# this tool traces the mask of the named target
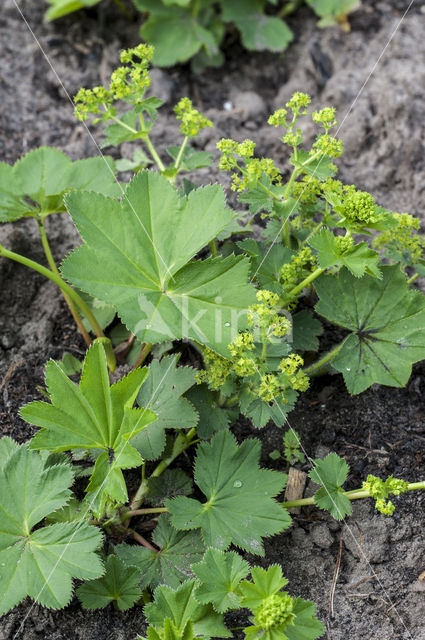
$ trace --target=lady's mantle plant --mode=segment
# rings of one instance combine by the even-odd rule
[[[292,147],[291,172],[287,180],[271,158],[257,158],[253,141],[221,140],[220,168],[232,172],[232,185],[242,203],[248,203],[251,212],[241,217],[229,209],[219,184],[198,188],[186,179],[178,184],[179,172],[204,166],[210,159],[190,148],[189,140],[211,123],[184,97],[175,109],[183,139],[180,146],[167,149],[172,162],[166,167],[150,136],[160,101],[144,98],[152,49],[143,45],[122,53],[123,66],[112,74],[110,85],[77,93],[77,116],[106,122],[106,144],[140,141],[149,156],[137,149],[136,160],[123,163],[137,174],[128,184],[114,184],[87,160],[95,175],[82,178],[82,165],[44,148],[11,166],[1,165],[0,209],[4,221],[29,216],[37,221],[50,270],[2,247],[0,254],[32,267],[56,282],[76,305],[83,297],[117,313],[122,323],[115,333],[125,334],[126,349],[138,342],[140,349],[132,372],[111,385],[107,368],[113,368],[110,341],[101,334],[87,350],[77,385],[59,362],[46,363],[46,399],[24,405],[20,416],[39,429],[29,443],[19,446],[9,438],[0,439],[0,613],[5,613],[28,595],[48,608],[61,608],[71,600],[73,579],[80,580],[76,593],[87,610],[113,604],[121,610],[146,601],[147,640],[232,637],[223,615],[232,610],[249,609],[251,618],[243,630],[247,639],[308,640],[320,637],[325,629],[315,616],[315,605],[283,590],[287,584],[280,567],[251,567],[240,553],[264,555],[263,540],[290,527],[289,507],[314,504],[339,520],[351,514],[351,500],[372,497],[378,510],[390,516],[395,507],[388,497],[425,487],[425,483],[369,476],[359,489],[344,490],[349,465],[334,453],[314,462],[309,477],[320,486],[313,497],[282,503],[278,499],[287,481],[286,473],[260,468],[260,441],[250,438],[239,444],[229,430],[241,410],[259,428],[271,419],[281,426],[299,394],[307,389],[310,376],[326,369],[343,373],[349,393],[358,393],[376,382],[401,387],[407,382],[413,363],[425,357],[425,303],[423,293],[411,286],[424,267],[417,221],[406,214],[394,214],[378,206],[371,195],[336,180],[333,160],[342,154],[342,143],[330,133],[336,122],[333,108],[314,112],[313,120],[321,129],[310,148],[304,148],[298,120],[306,116],[310,98],[299,92],[268,121],[283,131],[282,142]],[[67,208],[84,242],[65,259],[60,272],[54,263],[43,230],[44,217]],[[314,359],[322,329],[321,316],[346,334],[330,351]],[[297,433],[290,431],[284,437],[284,457],[288,463],[304,462]],[[171,467],[177,457],[195,448],[193,481],[183,470]],[[199,367],[178,366],[181,339]],[[246,237],[254,217],[265,222],[256,238]],[[51,168],[55,158],[62,168],[53,175]],[[149,160],[157,165],[158,172],[144,168]],[[154,530],[149,540],[144,537],[144,529]],[[153,352],[148,367],[141,366]],[[120,114],[122,100],[128,111]]]

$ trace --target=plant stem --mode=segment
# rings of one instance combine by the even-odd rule
[[[419,276],[419,273],[416,273],[408,279],[407,282],[408,285],[412,284]]]
[[[187,434],[181,433],[176,438],[170,455],[166,458],[160,461],[151,475],[150,478],[157,477],[162,474],[174,460],[177,457],[193,443],[193,440],[196,435],[196,428],[191,428]],[[143,479],[130,505],[129,511],[133,511],[138,509],[142,503],[144,498],[147,494],[149,489],[147,480]],[[126,519],[126,513],[122,518]]]
[[[143,116],[143,114],[139,114],[139,119],[141,127],[140,137],[143,139],[160,171],[163,172],[165,171],[165,167],[160,158],[152,142],[146,129],[145,122]]]
[[[302,4],[303,0],[294,0],[290,2],[289,2],[283,6],[283,8],[278,12],[277,17],[279,18],[283,18],[289,15],[295,11]]]
[[[71,299],[80,309],[90,323],[97,337],[106,338],[96,319],[88,306],[75,290],[64,281],[61,276],[32,260],[14,252],[8,250],[0,244],[0,256],[13,260],[37,272],[51,280],[60,288],[62,292],[68,295]],[[113,371],[116,365],[115,358],[112,349],[105,349],[107,355],[109,368]]]
[[[133,371],[134,370],[141,366],[145,361],[151,350],[154,344],[150,343],[145,343],[143,346],[141,351],[133,367]]]
[[[209,245],[211,252],[212,255],[215,259],[218,255],[217,248],[215,239],[214,239],[209,242]]]
[[[321,358],[308,367],[304,368],[303,371],[305,374],[310,376],[313,375],[320,369],[331,361],[338,354],[342,347],[346,340],[344,340],[333,349],[328,352]]]
[[[62,294],[65,300],[77,326],[87,346],[90,347],[92,341],[83,323],[74,303],[67,293],[62,290]],[[49,265],[52,271],[61,277],[58,269],[53,257],[46,233],[44,221],[45,220],[39,219],[37,221],[42,245]]]
[[[188,136],[185,136],[176,159],[175,164],[175,169],[178,169],[182,158],[183,156],[184,150],[188,142],[189,138]]]
[[[326,270],[321,268],[317,268],[308,276],[288,293],[288,297],[293,297],[297,295],[302,289],[306,287],[324,272]]]
[[[131,510],[127,511],[121,519],[126,520],[138,515],[146,515],[160,513],[167,513],[168,509],[165,507],[156,507],[152,508],[147,508]]]
[[[314,500],[314,496],[291,501],[281,503],[283,507],[287,508],[307,506],[315,504]],[[344,492],[344,495],[350,500],[355,500],[365,498],[372,497],[369,491],[361,489],[352,490]],[[425,481],[420,481],[422,482],[410,483],[407,488],[408,491],[415,490],[420,490],[425,489]]]
[[[130,531],[134,539],[146,548],[155,552],[158,553],[159,550],[156,548],[151,544],[142,536],[137,532],[131,529],[127,531]]]

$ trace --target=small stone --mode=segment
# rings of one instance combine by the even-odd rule
[[[323,523],[320,523],[315,525],[311,528],[310,533],[311,538],[315,545],[323,549],[327,549],[334,543],[334,539],[327,525]]]
[[[240,91],[232,95],[232,101],[235,109],[242,110],[248,117],[255,118],[263,115],[266,111],[266,105],[262,97],[258,94],[252,91]]]
[[[174,82],[167,73],[160,69],[155,68],[150,71],[151,84],[149,91],[149,95],[157,97],[165,103],[171,102],[172,97],[175,83]]]

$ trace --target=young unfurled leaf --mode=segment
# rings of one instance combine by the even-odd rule
[[[377,265],[380,259],[378,253],[369,248],[366,242],[362,242],[345,251],[341,251],[337,238],[329,229],[322,229],[322,231],[314,235],[308,243],[319,252],[317,257],[320,268],[326,269],[335,266],[346,266],[355,277],[361,277],[366,273],[381,279],[381,272]]]
[[[105,566],[105,574],[97,579],[88,581],[79,586],[76,593],[84,608],[90,610],[103,608],[112,602],[120,610],[125,610],[131,608],[135,602],[140,599],[142,592],[139,586],[140,575],[137,568],[125,565],[117,556],[110,554],[107,559]]]
[[[64,607],[72,597],[72,578],[95,579],[104,572],[99,558],[94,552],[101,542],[102,536],[98,529],[85,523],[72,523],[58,524],[34,529],[46,516],[65,505],[71,495],[69,489],[73,476],[69,463],[46,467],[41,454],[30,450],[23,444],[12,453],[5,464],[0,467],[0,509],[1,519],[0,544],[0,614],[4,613],[17,604],[28,595],[44,606],[55,609]]]
[[[250,570],[249,564],[244,560],[235,551],[225,552],[211,548],[207,550],[202,561],[192,567],[194,573],[201,583],[196,592],[196,597],[201,604],[212,603],[216,611],[223,613],[230,609],[236,609],[241,607],[241,597],[236,591],[242,579],[246,577]]]
[[[339,520],[352,513],[351,503],[344,493],[342,486],[346,480],[349,469],[348,465],[345,460],[334,453],[329,453],[326,458],[314,460],[315,467],[310,471],[309,476],[314,482],[323,486],[314,495],[315,504],[321,509],[328,510],[335,519]]]
[[[209,443],[203,443],[198,446],[195,467],[195,481],[208,500],[204,503],[185,497],[179,497],[165,502],[171,514],[171,522],[178,529],[186,530],[201,528],[205,542],[209,546],[224,550],[232,543],[253,553],[263,555],[262,537],[270,536],[286,529],[290,523],[290,515],[272,497],[280,493],[286,482],[286,475],[274,471],[258,468],[261,449],[259,440],[247,440],[239,447],[233,437],[228,431],[219,431]]]
[[[382,267],[382,281],[366,275],[359,280],[344,269],[336,276],[323,276],[316,281],[314,285],[320,299],[316,307],[317,312],[332,322],[353,332],[345,340],[332,365],[336,370],[342,373],[349,392],[355,394],[362,392],[374,383],[378,383],[401,388],[406,384],[410,376],[413,363],[425,358],[425,298],[421,292],[409,290],[406,278],[397,265]]]
[[[178,429],[195,427],[200,417],[192,404],[182,395],[195,384],[195,370],[190,367],[176,367],[179,355],[164,356],[160,361],[154,359],[149,367],[149,375],[138,393],[137,400],[139,406],[152,410],[157,415],[157,420],[136,436],[132,443],[146,460],[156,459],[160,455],[165,445],[165,428],[171,428]]]
[[[45,16],[47,21],[51,21],[57,19],[75,11],[83,8],[90,7],[94,6],[102,0],[46,0],[51,6],[46,12]]]
[[[242,605],[251,609],[254,615],[252,619],[253,625],[245,629],[245,637],[250,640],[314,640],[324,634],[323,624],[315,617],[316,607],[312,602],[306,601],[301,598],[293,598],[286,592],[280,591],[289,582],[283,577],[281,567],[277,565],[273,565],[266,570],[260,567],[254,567],[251,572],[252,582],[247,580],[241,583],[240,590],[243,596]]]
[[[158,587],[154,594],[154,601],[146,605],[144,611],[147,621],[155,627],[163,628],[166,618],[170,619],[177,629],[182,632],[190,620],[193,624],[195,635],[207,638],[224,638],[231,637],[231,633],[223,624],[222,616],[214,611],[210,604],[206,605],[199,604],[196,598],[197,581],[193,579],[185,582],[176,590],[163,586]]]
[[[172,497],[186,495],[190,495],[193,490],[192,481],[186,473],[179,469],[166,469],[159,477],[151,477],[149,480],[149,492],[146,498],[147,501],[152,504],[164,504],[165,500]]]
[[[31,441],[31,448],[58,451],[77,449],[100,450],[88,490],[107,495],[114,500],[122,503],[127,500],[127,492],[121,469],[137,466],[142,462],[140,455],[129,443],[132,437],[157,418],[150,410],[132,408],[135,398],[140,386],[148,373],[146,369],[137,369],[115,384],[110,387],[105,353],[101,341],[96,341],[86,354],[79,388],[66,376],[59,365],[53,360],[49,361],[46,367],[46,384],[52,404],[35,401],[21,408],[21,416],[29,422],[42,428]]]
[[[45,147],[41,147],[28,153],[16,162],[13,167],[0,162],[0,222],[16,220],[23,216],[34,216],[56,212],[61,212],[65,210],[63,195],[69,189],[77,189],[88,190],[116,196],[120,195],[120,189],[115,179],[115,167],[113,159],[109,157],[97,157],[80,160],[73,162],[63,153],[56,149]]]
[[[185,532],[177,531],[171,526],[168,514],[164,514],[159,517],[157,526],[152,536],[154,544],[160,548],[158,552],[139,546],[133,546],[122,544],[116,547],[116,552],[119,558],[127,564],[138,568],[141,575],[141,586],[155,588],[160,585],[165,585],[174,588],[194,575],[190,567],[202,558],[204,551],[204,545],[198,531]]]
[[[143,342],[162,342],[166,340],[188,337],[209,345],[224,355],[235,331],[246,325],[246,310],[255,300],[253,287],[247,283],[249,261],[241,256],[188,262],[231,221],[233,214],[226,208],[222,189],[216,184],[194,190],[182,199],[164,177],[153,172],[140,171],[128,186],[121,203],[92,193],[80,192],[70,193],[66,199],[68,209],[85,242],[66,259],[63,265],[63,274],[77,286],[97,298],[114,305],[123,321]],[[114,267],[109,271],[104,269],[105,260]]]

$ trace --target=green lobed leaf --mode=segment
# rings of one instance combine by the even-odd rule
[[[63,264],[63,275],[77,286],[97,298],[114,305],[123,321],[143,342],[162,342],[166,340],[188,337],[209,345],[224,355],[235,331],[246,325],[247,307],[255,301],[254,288],[247,283],[248,261],[243,256],[189,261],[225,227],[234,215],[226,208],[223,190],[216,184],[194,190],[182,199],[164,177],[153,172],[140,171],[128,186],[121,203],[93,193],[71,192],[66,199],[68,209],[86,244],[73,251]],[[115,266],[113,270],[104,270],[105,261]]]
[[[51,21],[57,19],[80,9],[94,6],[102,0],[46,0],[51,6],[46,12],[45,17],[47,21]]]
[[[282,287],[280,283],[281,271],[283,264],[290,262],[293,252],[286,247],[279,243],[275,243],[271,247],[267,247],[264,243],[257,243],[253,238],[249,238],[236,244],[251,258],[251,268],[252,278],[259,282],[260,287],[277,293],[281,293]]]
[[[281,532],[289,526],[291,519],[286,510],[272,498],[284,488],[287,476],[278,472],[259,468],[259,462],[261,447],[258,440],[247,440],[238,446],[233,436],[227,431],[220,431],[212,438],[211,442],[198,445],[195,466],[195,482],[208,499],[204,503],[185,497],[180,497],[165,501],[171,516],[171,522],[177,529],[186,530],[201,528],[205,543],[209,546],[224,550],[232,543],[255,554],[264,555],[262,538]]]
[[[203,440],[208,440],[218,431],[229,428],[229,417],[226,411],[217,405],[214,394],[205,383],[200,385],[196,385],[187,391],[185,395],[194,406],[199,415],[199,422],[197,428],[197,437]]]
[[[149,478],[148,487],[149,485],[149,492],[146,499],[149,503],[157,505],[160,504],[164,504],[166,499],[169,498],[182,495],[189,495],[193,492],[193,487],[191,479],[185,472],[180,469],[166,469],[160,476]]]
[[[165,586],[158,587],[154,593],[154,601],[146,605],[144,611],[148,623],[159,628],[163,627],[165,620],[170,619],[177,629],[182,632],[190,620],[193,624],[193,628],[196,636],[202,636],[206,638],[224,638],[231,637],[231,632],[224,626],[221,615],[215,612],[211,605],[201,605],[196,598],[197,581],[193,579],[185,582],[175,590]]]
[[[21,416],[29,422],[42,428],[31,441],[30,448],[54,451],[65,451],[73,449],[101,450],[87,491],[105,493],[114,500],[124,503],[127,499],[127,492],[121,469],[137,466],[142,462],[140,455],[127,441],[156,419],[156,415],[147,409],[139,410],[131,408],[139,388],[147,374],[147,369],[137,369],[121,380],[110,387],[106,357],[101,341],[96,340],[88,351],[85,358],[79,387],[72,382],[54,360],[49,361],[46,367],[46,384],[52,404],[35,401],[21,408]]]
[[[292,32],[283,20],[276,17],[265,15],[262,10],[264,3],[260,0],[232,0],[232,2],[227,2],[223,3],[222,18],[225,22],[234,22],[241,33],[243,45],[249,50],[267,50],[279,52],[284,50],[293,39]]]
[[[237,609],[241,607],[241,598],[237,590],[241,580],[247,576],[250,570],[250,566],[240,555],[233,551],[225,552],[215,549],[210,548],[206,552],[202,561],[192,567],[193,571],[200,582],[201,583],[196,592],[196,598],[202,604],[212,603],[215,610],[220,613],[224,613],[230,609]]]
[[[157,459],[165,447],[165,428],[171,428],[178,429],[195,427],[198,422],[199,415],[191,403],[183,395],[189,388],[195,384],[195,370],[190,367],[176,367],[179,354],[164,357],[159,361],[154,359],[149,367],[149,375],[138,393],[137,401],[140,406],[153,411],[157,415],[157,420],[140,433],[131,442],[146,460]]]
[[[296,351],[317,351],[319,346],[318,336],[322,335],[323,331],[323,327],[320,321],[312,315],[310,311],[304,309],[300,311],[292,316],[292,348]]]
[[[362,392],[374,383],[378,383],[400,388],[406,384],[411,373],[412,364],[425,358],[425,298],[421,292],[409,290],[405,275],[401,271],[399,265],[382,266],[382,281],[367,275],[359,280],[343,268],[337,276],[322,276],[314,284],[319,300],[315,310],[330,321],[352,332],[345,340],[338,354],[332,361],[332,366],[343,375],[348,390],[352,395]]]
[[[40,453],[29,450],[27,445],[21,445],[8,459],[5,465],[0,468],[0,517],[1,521],[0,542],[0,616],[28,595],[44,606],[56,609],[64,607],[72,597],[72,578],[91,579],[98,577],[103,573],[102,563],[94,551],[100,545],[102,538],[100,531],[87,523],[64,523],[34,529],[46,516],[67,503],[71,494],[69,489],[73,476],[69,463],[46,467]]]
[[[312,153],[302,149],[299,149],[297,155],[297,160],[293,154],[290,159],[292,166],[302,168],[304,173],[315,177],[321,180],[325,180],[326,178],[334,176],[337,170],[335,165],[333,163],[332,158],[323,155],[313,161],[309,161]],[[304,163],[308,160],[309,162],[306,166]]]
[[[252,581],[245,580],[240,586],[240,591],[243,598],[242,604],[250,609],[254,609],[261,605],[266,598],[277,593],[288,584],[288,580],[283,576],[281,567],[278,565],[272,565],[266,569],[256,566],[252,568],[251,573]]]
[[[335,266],[345,266],[356,277],[361,277],[366,273],[381,279],[381,272],[378,265],[380,259],[379,254],[369,248],[365,241],[353,246],[349,251],[341,252],[338,244],[337,239],[331,231],[327,229],[322,229],[319,233],[315,234],[309,241],[310,246],[318,251],[318,262],[320,267],[326,269]]]
[[[132,546],[125,544],[118,545],[115,550],[119,558],[128,565],[137,567],[139,571],[139,580],[142,588],[149,586],[154,589],[160,585],[166,585],[172,588],[176,588],[183,582],[193,576],[192,565],[198,562],[203,556],[205,548],[201,537],[198,531],[185,532],[177,531],[171,526],[168,514],[162,514],[158,519],[158,523],[152,536],[154,544],[159,548],[159,552],[139,546]]]
[[[103,608],[113,602],[119,610],[125,610],[130,608],[141,598],[142,592],[138,585],[140,576],[138,569],[134,567],[128,566],[116,556],[112,554],[107,557],[105,567],[105,574],[97,579],[86,582],[79,586],[76,593],[84,608],[90,610]]]
[[[211,166],[213,158],[211,153],[203,151],[197,151],[189,146],[186,146],[183,152],[179,166],[179,170],[188,171],[193,171],[202,168]],[[177,145],[175,146],[171,146],[167,148],[167,152],[175,162],[177,158],[181,147]]]
[[[310,478],[316,483],[322,485],[322,488],[317,491],[314,496],[315,503],[320,509],[328,510],[335,519],[339,520],[352,513],[351,503],[344,493],[342,486],[346,480],[349,471],[349,467],[345,460],[334,453],[330,453],[323,459],[318,459],[313,461],[315,466],[309,473]]]

